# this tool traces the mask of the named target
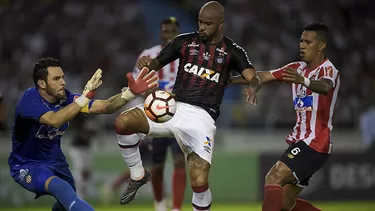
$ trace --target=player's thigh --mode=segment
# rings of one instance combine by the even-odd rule
[[[286,184],[288,185],[283,186],[282,190],[283,196],[283,200],[282,211],[288,211],[292,209],[295,204],[295,201],[298,195],[303,189],[302,187],[297,186],[293,184]]]
[[[172,121],[175,117],[180,120],[173,126],[175,137],[183,152],[186,156],[193,152],[206,161],[211,164],[213,148],[214,148],[214,137],[216,132],[216,128],[214,120],[211,117],[205,110],[199,107],[183,103],[178,103],[177,111],[175,115],[172,119]]]
[[[56,176],[49,168],[40,166],[22,166],[19,170],[14,172],[12,175],[15,181],[16,182],[29,191],[35,193],[37,198],[38,197],[42,195],[48,194],[46,190],[47,190],[48,186],[47,181],[52,177]]]
[[[286,164],[282,161],[277,161],[271,168],[267,174],[265,178],[265,184],[268,185],[273,184],[277,184],[282,186],[286,184],[295,182],[296,180],[291,170],[288,166],[287,164]]]
[[[131,132],[134,133],[139,133],[148,134],[149,132],[150,127],[148,123],[147,118],[142,108],[140,107],[135,107],[121,113],[116,119],[115,126],[116,124],[116,132],[120,134],[125,133]]]
[[[313,174],[321,168],[327,162],[329,158],[328,154],[319,153],[311,148],[303,141],[299,141],[299,142],[291,144],[281,157],[280,160],[287,165],[290,169],[292,173],[295,178],[294,184],[303,188],[308,186],[309,180]]]
[[[143,105],[140,105],[135,108],[139,109],[137,111],[142,113],[148,126],[147,133],[142,132],[139,132],[140,138],[142,138],[143,139],[146,135],[150,137],[156,138],[173,137],[172,128],[166,123],[158,123],[154,122],[148,118],[147,118],[145,113],[144,110]],[[167,121],[170,122],[172,121]]]
[[[165,160],[166,160],[167,150],[170,145],[170,140],[167,138],[154,138],[152,141],[152,159],[153,165],[157,165],[164,164]]]

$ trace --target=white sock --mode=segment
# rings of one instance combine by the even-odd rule
[[[193,206],[193,210],[196,211],[210,211],[210,208],[212,200],[212,196],[209,188],[204,192],[199,193],[193,192],[192,202]],[[196,209],[195,207],[199,207],[201,209]],[[208,209],[203,209],[203,208],[207,208]]]
[[[139,136],[138,134],[126,135],[121,135],[117,134],[118,142],[123,158],[125,162],[128,166],[130,171],[130,175],[131,179],[136,180],[137,180],[141,179],[144,175],[144,170],[140,154],[139,147],[137,146],[126,148],[126,146],[131,146],[136,145],[139,141]]]
[[[162,199],[164,200],[157,202],[159,201],[154,201],[154,205],[155,211],[167,211],[167,204],[165,199]]]

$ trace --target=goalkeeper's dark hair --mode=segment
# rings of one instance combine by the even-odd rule
[[[48,58],[43,58],[39,59],[37,63],[34,65],[33,72],[33,78],[34,84],[37,88],[38,87],[38,83],[37,85],[38,80],[42,80],[47,81],[48,71],[48,67],[60,67],[60,64],[58,60],[50,57],[46,57]]]
[[[180,25],[178,21],[175,17],[170,17],[165,19],[161,22],[160,27],[164,24],[174,24],[179,28]]]
[[[308,25],[302,30],[307,31],[315,31],[319,40],[327,43],[328,39],[328,28],[325,24],[321,23],[313,23]]]

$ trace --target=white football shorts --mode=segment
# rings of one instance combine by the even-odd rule
[[[177,102],[177,107],[176,112],[172,119],[164,123],[156,123],[147,118],[150,129],[148,136],[153,137],[175,137],[184,153],[186,158],[190,153],[194,152],[209,163],[211,164],[214,142],[214,137],[216,130],[215,122],[205,109],[200,107],[181,102]],[[136,106],[144,112],[143,105]],[[144,134],[138,134],[143,138],[147,135]]]

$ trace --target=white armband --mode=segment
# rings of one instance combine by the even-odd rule
[[[310,85],[310,81],[311,82],[309,78],[305,77],[304,78],[304,83],[303,84],[307,87],[311,86]]]

